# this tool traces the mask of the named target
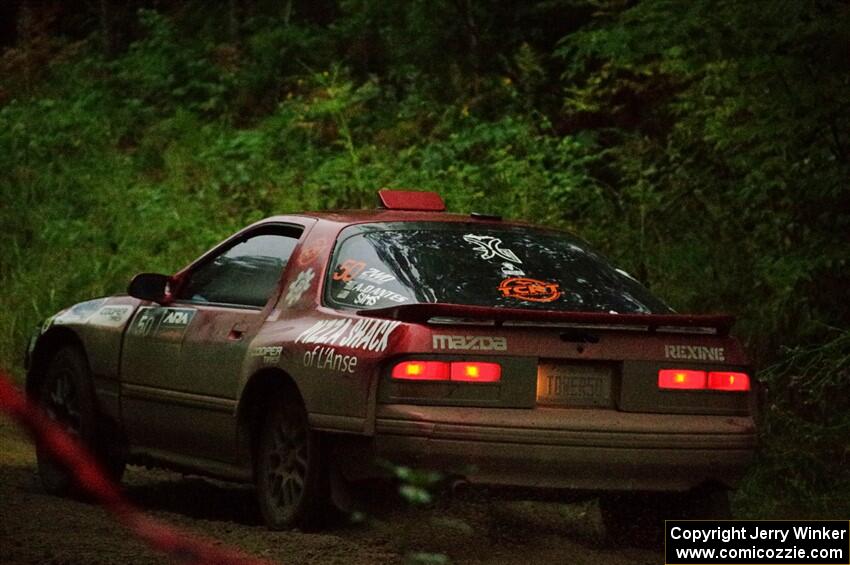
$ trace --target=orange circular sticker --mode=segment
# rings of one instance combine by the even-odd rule
[[[314,261],[324,249],[328,248],[329,242],[327,238],[319,238],[309,246],[302,251],[298,259],[298,264],[301,266],[305,266]]]
[[[547,282],[524,277],[511,277],[502,280],[498,288],[503,296],[526,301],[543,302],[551,302],[559,298],[561,294],[557,283]]]

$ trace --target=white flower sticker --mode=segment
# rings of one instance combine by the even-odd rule
[[[286,306],[291,307],[300,300],[305,291],[309,289],[315,274],[313,268],[309,268],[301,272],[300,272],[294,281],[289,286],[284,301]]]

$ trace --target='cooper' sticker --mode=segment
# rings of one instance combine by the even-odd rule
[[[128,320],[134,309],[134,306],[124,305],[102,306],[87,323],[94,325],[108,327],[121,327]]]
[[[261,357],[264,364],[272,365],[277,363],[280,359],[283,348],[282,346],[262,346],[253,348],[250,352],[251,357]]]
[[[514,298],[519,300],[537,302],[551,302],[557,300],[561,294],[558,283],[542,281],[525,277],[511,277],[503,280],[499,285],[498,289],[504,297]]]

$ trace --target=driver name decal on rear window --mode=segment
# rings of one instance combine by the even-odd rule
[[[350,306],[373,307],[381,303],[381,307],[392,305],[387,303],[404,303],[409,301],[409,297],[388,288],[381,288],[385,285],[398,287],[397,277],[387,272],[374,267],[368,266],[367,262],[357,259],[348,259],[339,265],[332,276],[332,280],[342,287],[334,291],[333,298]]]
[[[561,295],[558,283],[542,281],[535,279],[524,277],[511,277],[503,280],[499,285],[498,289],[504,297],[512,298],[525,301],[540,302],[552,302],[558,299]]]
[[[357,278],[381,285],[396,280],[395,276],[370,266],[363,272]]]
[[[371,284],[361,283],[357,283],[354,281],[349,281],[341,291],[336,294],[336,298],[349,301],[356,305],[361,305],[374,306],[380,299],[385,299],[400,303],[406,302],[408,298],[398,293]],[[348,298],[353,293],[353,299]]]
[[[523,263],[512,250],[501,247],[502,243],[501,239],[493,236],[469,234],[467,234],[462,237],[466,241],[473,244],[481,259],[488,260],[498,257],[512,263]]]
[[[286,295],[284,299],[284,303],[287,307],[291,307],[301,299],[303,295],[310,287],[315,274],[314,270],[311,267],[298,274],[295,280],[288,287]]]
[[[303,332],[296,338],[295,343],[333,345],[375,352],[384,352],[387,348],[389,339],[394,331],[402,322],[372,319],[352,321],[351,319],[337,319],[335,320],[320,320]]]

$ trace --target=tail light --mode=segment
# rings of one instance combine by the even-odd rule
[[[479,362],[405,361],[394,365],[391,375],[393,379],[423,381],[488,382],[486,383],[499,382],[501,377],[501,366],[497,363]]]
[[[673,369],[661,369],[658,375],[658,388],[665,389],[700,390],[705,389],[723,391],[750,391],[750,379],[746,373],[713,371],[709,372],[697,370]]]
[[[708,388],[713,390],[734,391],[750,391],[750,381],[749,377],[746,373],[736,372],[710,372],[708,376]]]
[[[406,361],[396,365],[393,369],[392,374],[392,378],[397,379],[427,381],[446,381],[450,380],[450,368],[448,363],[431,361]]]
[[[666,389],[702,389],[706,388],[706,372],[704,371],[677,369],[664,369],[659,371],[658,382],[659,388]]]
[[[499,382],[501,375],[501,368],[499,364],[486,362],[451,362],[451,381],[476,382]]]

